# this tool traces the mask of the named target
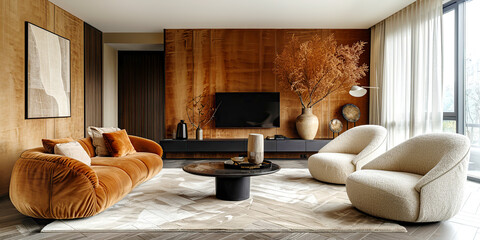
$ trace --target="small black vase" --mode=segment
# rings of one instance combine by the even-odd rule
[[[176,139],[180,139],[180,140],[184,139],[188,139],[188,135],[187,126],[183,119],[178,124],[177,126]]]

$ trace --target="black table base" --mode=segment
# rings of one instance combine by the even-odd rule
[[[274,173],[280,170],[280,166],[274,163],[271,163],[271,168],[245,169],[233,169],[225,168],[224,162],[213,162],[195,163],[189,164],[183,167],[184,171],[195,175],[215,177],[216,196],[218,199],[232,201],[239,201],[247,199],[250,197],[250,176],[260,176]]]
[[[248,199],[250,196],[250,177],[216,177],[216,196],[218,199],[232,201],[238,201]]]

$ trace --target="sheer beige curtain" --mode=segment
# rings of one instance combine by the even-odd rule
[[[372,41],[371,52],[371,67],[370,80],[371,86],[378,86],[379,90],[373,88],[370,96],[370,123],[385,126],[388,131],[388,149],[416,135],[431,132],[437,132],[442,130],[442,36],[442,0],[417,0],[416,2],[372,27],[371,36]],[[373,91],[379,91],[378,96]]]

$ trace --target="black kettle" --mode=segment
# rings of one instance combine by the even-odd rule
[[[180,140],[184,139],[188,139],[188,137],[187,124],[183,121],[185,120],[182,120],[178,123],[177,128],[176,135],[176,139],[180,139]]]

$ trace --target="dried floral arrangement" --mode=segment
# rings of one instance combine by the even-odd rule
[[[192,98],[187,104],[186,110],[188,119],[192,126],[197,129],[206,126],[210,121],[214,119],[215,113],[217,112],[218,108],[221,104],[220,103],[218,107],[214,107],[212,101],[211,102],[206,91],[205,89],[201,94]]]
[[[323,39],[316,34],[311,40],[301,43],[297,37],[293,36],[291,40],[284,48],[282,53],[276,56],[275,62],[274,72],[292,91],[298,95],[303,108],[311,108],[331,94],[337,91],[347,90],[353,86],[358,84],[356,81],[365,76],[369,67],[365,64],[359,66],[360,55],[364,52],[365,42],[360,41],[350,46],[346,45],[338,45],[333,34]]]

